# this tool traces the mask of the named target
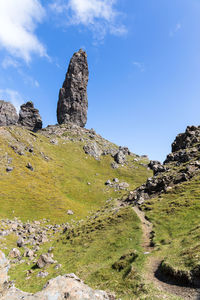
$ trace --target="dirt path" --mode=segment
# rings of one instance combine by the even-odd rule
[[[162,261],[152,255],[154,254],[150,253],[155,249],[151,246],[151,237],[152,225],[147,219],[146,221],[145,215],[136,205],[133,209],[141,221],[142,225],[143,235],[143,241],[142,245],[146,254],[148,255],[149,253],[149,258],[146,267],[146,280],[149,282],[153,282],[158,289],[165,292],[181,297],[184,299],[189,300],[200,300],[200,289],[197,289],[181,285],[174,280],[168,277],[161,273],[159,267]]]

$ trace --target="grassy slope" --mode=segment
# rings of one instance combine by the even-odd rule
[[[165,194],[146,202],[143,208],[146,209],[146,214],[150,219],[154,226],[155,236],[154,240],[156,244],[159,255],[164,258],[166,263],[173,267],[176,270],[190,271],[199,264],[200,256],[200,243],[199,239],[200,235],[200,196],[199,175],[192,180],[182,184]]]
[[[144,260],[144,256],[140,244],[141,234],[140,223],[138,219],[131,208],[126,208],[118,212],[102,211],[100,215],[96,218],[92,218],[88,221],[84,221],[80,226],[75,226],[73,232],[63,234],[62,237],[53,243],[54,251],[54,257],[63,267],[59,270],[55,270],[53,265],[46,269],[50,275],[46,278],[42,279],[37,277],[38,269],[35,269],[30,279],[26,281],[25,271],[31,268],[33,265],[28,266],[24,264],[12,269],[10,273],[12,279],[16,279],[18,287],[31,291],[40,290],[48,279],[63,274],[73,272],[90,285],[95,288],[116,291],[121,296],[129,296],[135,293],[142,288],[139,284],[139,272]],[[112,264],[119,260],[122,254],[126,254],[128,250],[132,250],[136,250],[139,256],[133,263],[127,262],[125,269],[119,272],[112,268]],[[68,234],[71,239],[66,239]],[[44,246],[48,249],[49,244]],[[17,275],[20,271],[21,276]],[[46,249],[42,248],[41,252]]]
[[[55,145],[50,143],[50,139],[40,134],[34,134],[22,128],[11,127],[6,129],[0,128],[0,153],[1,157],[0,172],[0,197],[1,201],[0,214],[0,218],[13,218],[13,216],[20,217],[23,221],[44,218],[48,218],[53,222],[59,223],[69,221],[71,217],[66,214],[68,209],[72,209],[78,219],[86,217],[89,212],[97,209],[102,206],[109,197],[118,197],[125,193],[121,191],[117,192],[110,188],[106,187],[104,183],[109,179],[117,177],[121,181],[129,182],[131,190],[143,183],[147,177],[152,174],[138,162],[133,161],[133,157],[130,157],[130,167],[126,166],[116,169],[112,169],[110,165],[113,160],[110,156],[104,156],[98,161],[84,153],[83,148],[84,143],[67,141],[58,138],[59,144]],[[24,151],[25,155],[21,156],[13,151],[9,145],[16,146],[33,147],[34,153]],[[15,168],[12,172],[8,173],[5,172],[7,156],[13,159],[10,165]],[[33,172],[25,167],[29,161],[34,168]],[[48,161],[43,158],[41,152],[50,158]]]
[[[16,281],[16,286],[25,290],[33,292],[40,289],[48,279],[64,273],[74,272],[94,288],[108,289],[114,291],[125,299],[134,299],[136,294],[146,291],[141,280],[140,275],[144,262],[144,255],[140,246],[141,232],[139,220],[131,208],[123,209],[117,213],[112,211],[112,204],[105,205],[107,199],[121,197],[126,191],[116,191],[104,185],[106,180],[118,177],[121,182],[126,180],[130,185],[131,190],[145,182],[146,178],[153,174],[141,164],[146,162],[142,160],[135,161],[133,156],[128,157],[128,164],[113,170],[110,165],[113,160],[112,156],[102,156],[100,162],[84,153],[83,148],[84,142],[77,142],[67,141],[57,137],[58,145],[53,145],[48,138],[40,134],[33,134],[23,128],[12,128],[0,129],[0,146],[1,160],[0,171],[1,195],[0,218],[12,218],[17,216],[23,221],[47,218],[52,222],[60,223],[68,221],[75,226],[74,230],[79,236],[73,234],[68,241],[66,235],[56,236],[53,242],[42,245],[37,257],[42,253],[46,252],[50,246],[54,247],[54,257],[63,267],[56,271],[53,266],[48,267],[49,276],[43,279],[37,277],[38,269],[33,269],[30,279],[26,281],[26,271],[33,267],[33,263],[24,258],[25,263],[13,265],[10,270],[11,279]],[[125,269],[119,272],[111,267],[118,259],[129,250],[137,250],[138,258],[132,262],[127,262]],[[16,244],[16,237],[10,236],[2,239],[2,246],[7,246],[6,255]],[[25,155],[21,156],[12,150],[10,145],[28,147],[33,147],[34,152],[24,151]],[[13,159],[10,165],[15,168],[12,172],[6,173],[5,169],[7,165],[6,161],[9,156]],[[67,209],[71,209],[76,213],[72,216],[66,215]],[[25,167],[29,161],[34,168],[33,172]],[[97,219],[87,218],[88,215],[95,215],[98,210]],[[41,151],[50,159],[45,160]],[[83,220],[80,224],[72,221]]]

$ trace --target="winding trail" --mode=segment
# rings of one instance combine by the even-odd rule
[[[134,206],[133,209],[141,221],[143,234],[143,240],[142,244],[144,251],[148,256],[149,253],[149,258],[147,262],[146,268],[146,272],[145,277],[148,282],[153,282],[157,288],[161,291],[163,291],[173,295],[178,296],[184,299],[189,300],[200,300],[200,289],[195,288],[182,285],[174,279],[168,277],[161,273],[159,266],[160,266],[162,260],[157,258],[153,256],[152,251],[155,249],[151,245],[151,234],[153,227],[152,223],[151,223],[145,218],[145,214],[136,206]]]

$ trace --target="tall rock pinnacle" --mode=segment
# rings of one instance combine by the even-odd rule
[[[66,122],[71,122],[81,127],[84,127],[87,121],[87,114],[88,106],[87,91],[88,77],[89,73],[88,69],[87,56],[86,52],[81,49],[78,52],[74,53],[73,57],[71,58],[65,80],[61,89],[60,88],[57,110],[57,119],[59,124],[68,123]]]

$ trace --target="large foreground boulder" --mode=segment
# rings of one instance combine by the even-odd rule
[[[0,126],[5,126],[14,125],[16,124],[18,120],[18,116],[15,108],[10,102],[6,102],[2,100],[0,100]]]
[[[21,299],[28,300],[51,300],[49,299],[62,300],[66,299],[73,300],[82,300],[86,299],[99,300],[115,300],[116,298],[112,295],[110,295],[106,292],[99,290],[94,290],[85,284],[74,274],[68,274],[63,276],[59,276],[53,279],[49,280],[42,290],[42,291],[35,293],[37,294],[32,294],[24,292],[18,289],[14,286],[7,285],[8,281],[7,273],[9,265],[7,260],[4,255],[0,250],[0,299],[3,300],[23,300]]]
[[[20,108],[19,117],[18,123],[26,128],[31,130],[36,131],[42,128],[42,120],[38,110],[34,108],[34,104],[30,101],[21,106]]]
[[[70,62],[64,83],[59,93],[59,98],[57,108],[57,119],[59,124],[61,124],[70,122],[75,124],[81,127],[84,127],[87,121],[88,100],[87,95],[87,88],[89,71],[88,70],[87,56],[86,52],[81,49],[73,55]]]

